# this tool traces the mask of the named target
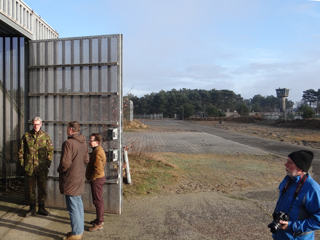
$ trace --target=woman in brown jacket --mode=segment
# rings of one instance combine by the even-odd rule
[[[90,157],[90,160],[87,166],[86,173],[86,179],[90,181],[93,203],[96,209],[96,219],[90,222],[94,225],[88,229],[90,231],[94,231],[103,229],[104,221],[104,211],[103,192],[103,188],[105,181],[105,173],[104,168],[106,164],[106,156],[104,151],[101,145],[102,138],[101,134],[96,133],[91,134],[89,143],[93,150]]]

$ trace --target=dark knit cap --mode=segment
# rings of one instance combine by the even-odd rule
[[[302,170],[302,171],[307,172],[311,166],[312,161],[314,157],[314,155],[312,151],[304,150],[301,150],[293,152],[288,155],[296,165],[298,167]]]

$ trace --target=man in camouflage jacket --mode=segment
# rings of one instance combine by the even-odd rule
[[[27,217],[31,215],[35,215],[36,209],[36,185],[38,185],[38,205],[39,203],[38,213],[45,216],[49,216],[49,212],[45,209],[44,204],[46,200],[47,196],[46,188],[49,169],[52,161],[53,155],[53,148],[51,140],[49,135],[45,132],[41,130],[42,122],[41,117],[36,117],[32,119],[33,125],[33,129],[25,133],[21,141],[21,147],[19,151],[19,160],[25,172],[26,188],[26,199],[28,204],[30,204],[30,210],[24,215]]]

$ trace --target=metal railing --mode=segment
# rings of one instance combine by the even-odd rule
[[[19,0],[0,0],[0,18],[2,14],[2,18],[0,19],[4,19],[8,20],[11,24],[21,28],[26,32],[29,33],[30,38],[33,40],[47,39],[58,38],[59,34],[27,5],[23,1]]]

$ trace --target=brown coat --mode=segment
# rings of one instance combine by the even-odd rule
[[[104,167],[106,164],[106,156],[104,151],[100,144],[93,150],[93,151],[90,156],[90,160],[87,166],[86,173],[86,179],[92,181],[93,181],[98,178],[104,177],[105,176]]]
[[[83,194],[85,183],[85,166],[89,161],[88,146],[87,146],[85,137],[81,134],[75,134],[68,137],[68,140],[63,143],[59,167],[57,170],[59,174],[59,183],[60,193],[71,196],[78,196]]]

